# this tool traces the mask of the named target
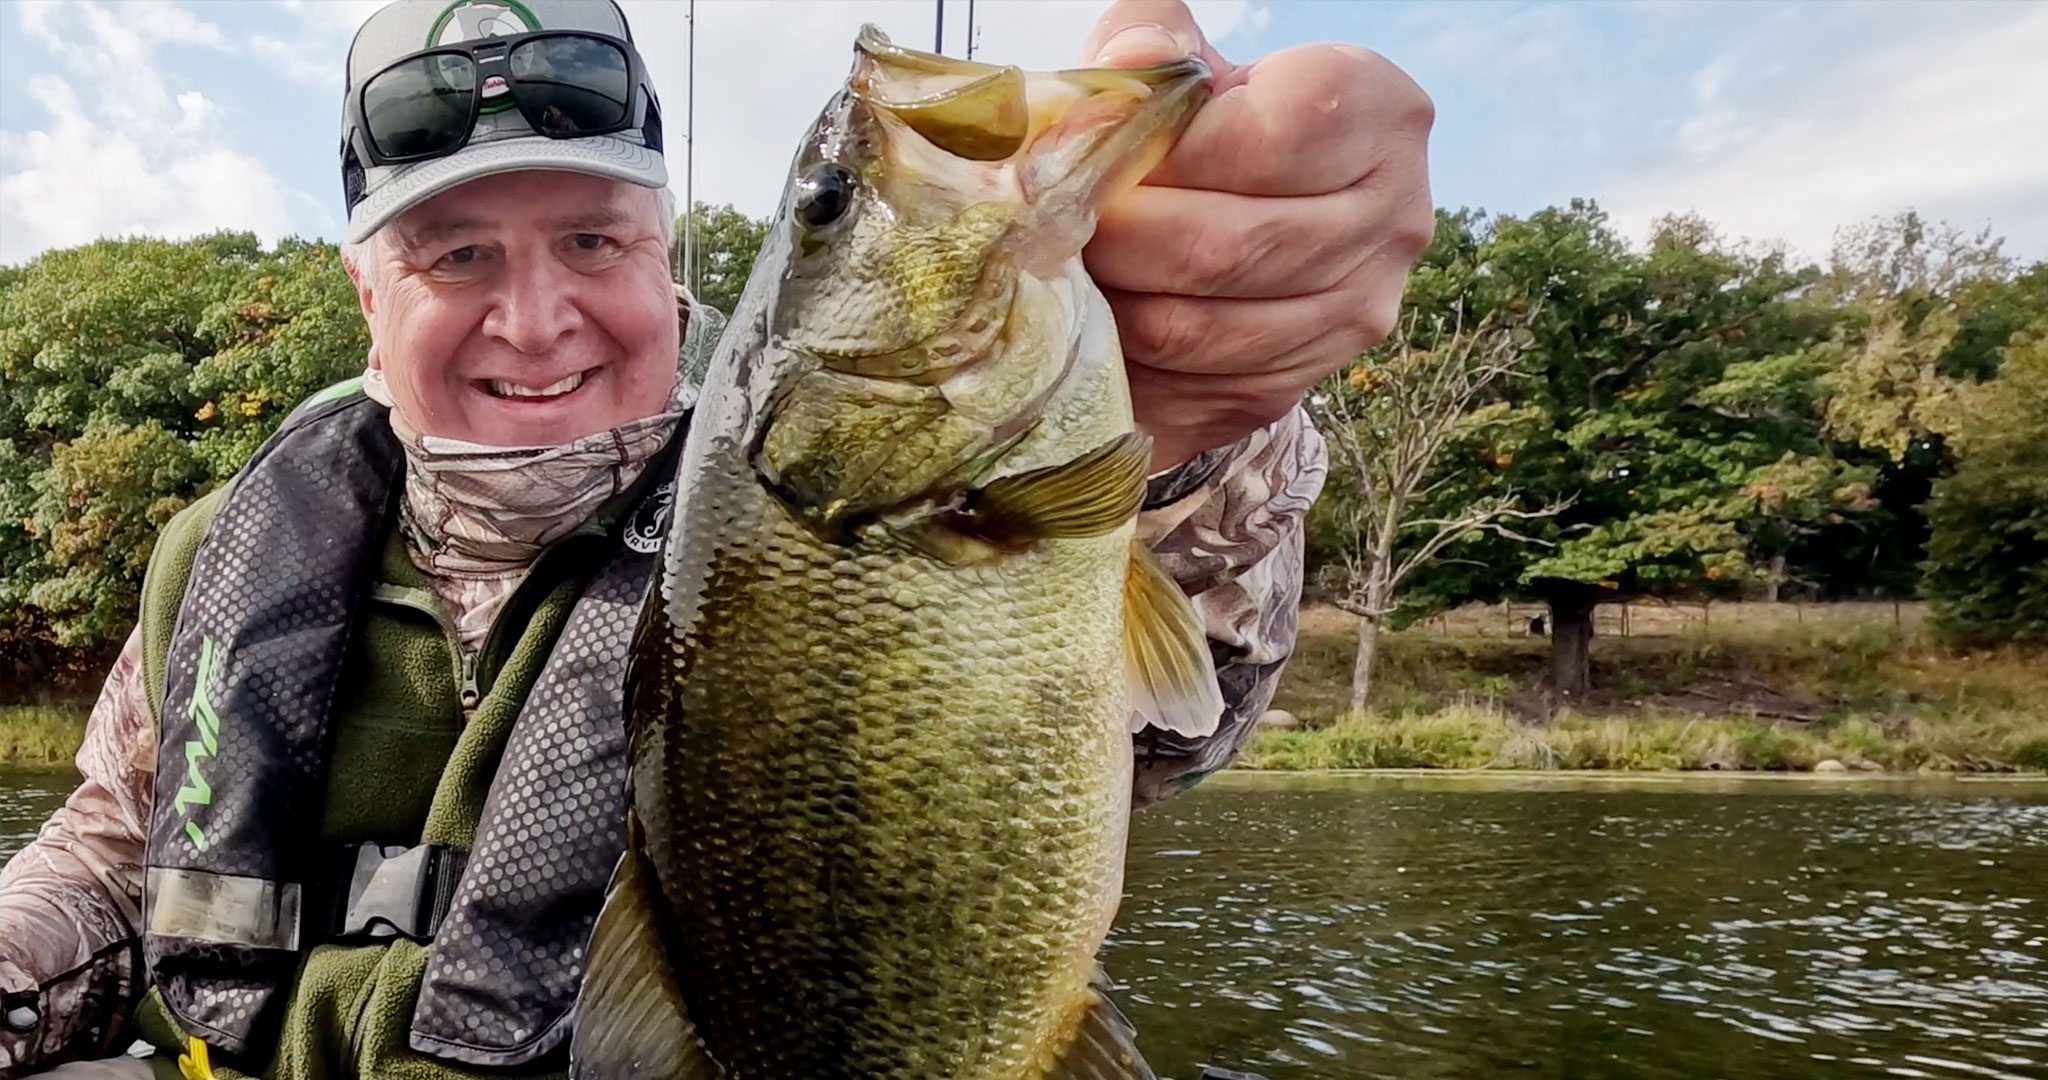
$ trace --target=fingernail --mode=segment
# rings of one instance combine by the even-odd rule
[[[1126,28],[1113,35],[1098,51],[1096,62],[1105,65],[1146,64],[1163,62],[1192,54],[1195,48],[1180,41],[1163,27],[1155,24],[1138,24]]]

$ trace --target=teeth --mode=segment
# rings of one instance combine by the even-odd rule
[[[505,380],[490,380],[487,385],[493,394],[503,397],[513,397],[532,398],[554,396],[567,393],[579,387],[584,378],[583,374],[579,372],[550,385],[537,389],[519,385]]]

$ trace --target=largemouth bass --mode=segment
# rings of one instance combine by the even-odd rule
[[[673,524],[635,647],[630,694],[630,841],[596,928],[571,1051],[575,1076],[759,1080],[1101,1080],[1151,1077],[1099,980],[1096,957],[1120,900],[1135,725],[1207,734],[1223,709],[1202,630],[1187,599],[1132,538],[1150,452],[1134,425],[1113,318],[1079,260],[1100,204],[1155,165],[1207,95],[1208,74],[1197,59],[1132,71],[1087,70],[1041,75],[900,49],[870,27],[857,40],[853,73],[802,142],[777,219],[708,376],[678,472]]]

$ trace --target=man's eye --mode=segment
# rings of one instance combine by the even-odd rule
[[[606,244],[609,240],[604,236],[599,234],[583,233],[575,235],[575,244],[580,249],[588,251],[596,250]]]
[[[443,256],[443,261],[456,265],[466,265],[475,261],[480,253],[476,246],[472,245],[455,249]]]

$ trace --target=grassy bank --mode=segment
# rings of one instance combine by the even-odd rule
[[[84,733],[89,706],[80,705],[34,705],[0,706],[0,764],[57,764],[72,761]]]
[[[1946,649],[1923,630],[1924,613],[1913,606],[1845,605],[1602,608],[1593,652],[1595,691],[1569,711],[1550,717],[1541,682],[1547,640],[1525,633],[1535,608],[1471,609],[1384,638],[1374,708],[1363,715],[1346,715],[1355,630],[1352,618],[1327,607],[1304,610],[1299,644],[1274,704],[1302,720],[1299,730],[1261,730],[1247,747],[1240,764],[1255,769],[1385,768],[1808,769],[1831,759],[1850,769],[2003,771],[2048,769],[2048,654],[2010,650],[1968,653]],[[0,764],[69,762],[83,732],[87,704],[0,705]]]
[[[2048,655],[2014,650],[1967,653],[1946,649],[1924,631],[1924,613],[1909,605],[1635,607],[1603,610],[1593,653],[1595,692],[1552,717],[1541,684],[1547,640],[1526,634],[1527,619],[1539,609],[1472,609],[1384,638],[1374,707],[1365,714],[1346,715],[1355,630],[1350,617],[1331,609],[1305,609],[1301,641],[1275,704],[1302,720],[1301,730],[1261,730],[1247,748],[1242,765],[1262,769],[1377,768],[1808,769],[1831,759],[1851,769],[2000,771],[2048,770]]]

